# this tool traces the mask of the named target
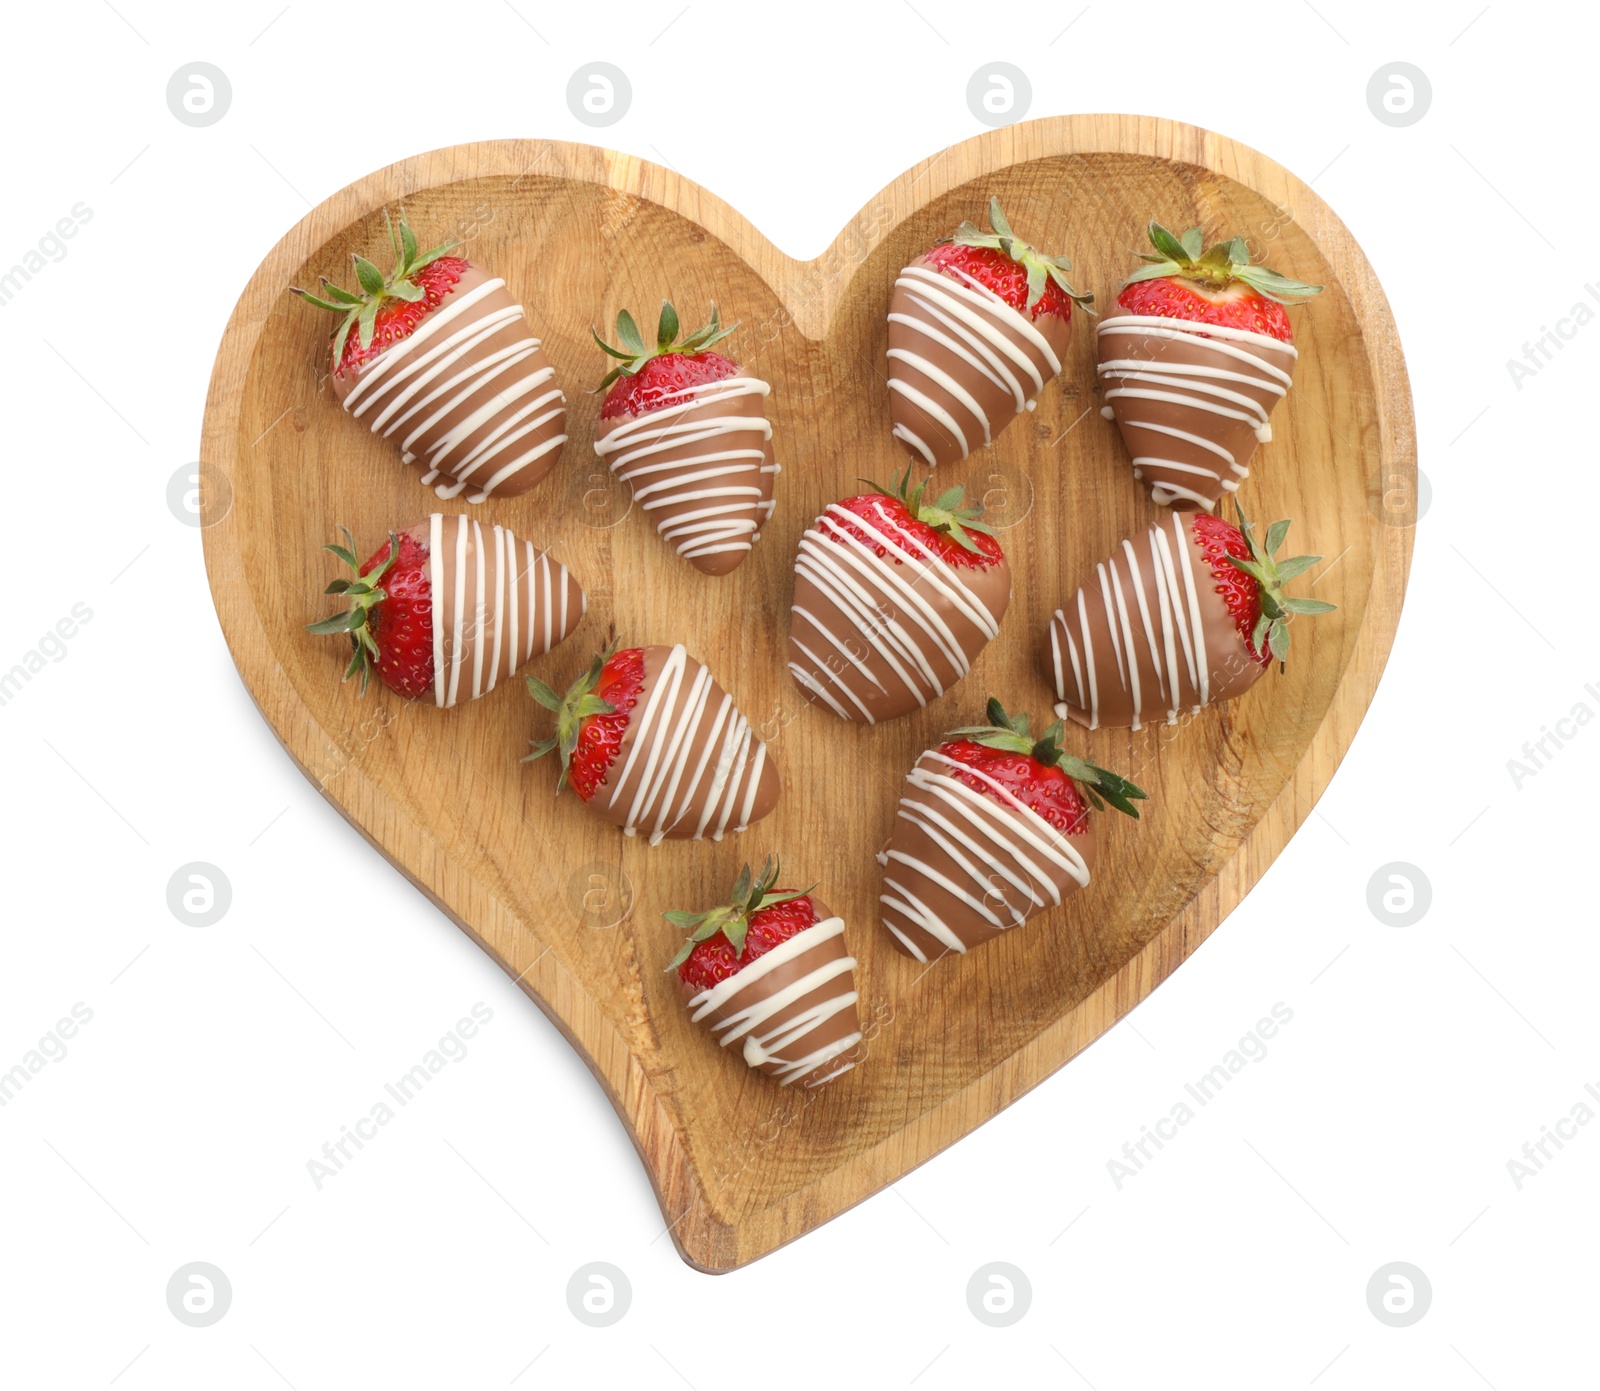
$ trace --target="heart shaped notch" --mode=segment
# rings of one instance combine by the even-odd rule
[[[844,1211],[982,1123],[1113,1025],[1216,927],[1288,840],[1330,777],[1371,696],[1399,616],[1412,533],[1383,522],[1382,493],[1414,476],[1409,395],[1397,339],[1373,272],[1336,218],[1310,190],[1271,162],[1214,134],[1153,119],[1081,116],[1028,122],[957,145],[890,183],[815,262],[790,260],[719,199],[667,170],[591,147],[510,140],[437,151],[372,174],[315,209],[268,254],[230,319],[211,382],[201,460],[231,487],[232,507],[202,533],[217,612],[248,690],[296,762],[363,835],[478,942],[556,1022],[596,1074],[636,1144],[683,1258],[711,1272],[740,1266]],[[1255,514],[1295,517],[1306,546],[1338,560],[1315,589],[1340,609],[1296,643],[1296,662],[1271,691],[1159,729],[1084,731],[1074,751],[1125,773],[1151,794],[1143,823],[1109,827],[1092,888],[971,955],[927,969],[895,951],[877,922],[878,866],[906,771],[943,730],[971,722],[989,691],[1041,711],[1054,697],[1037,652],[1052,613],[1098,560],[1157,516],[1098,409],[1092,334],[1080,334],[1034,413],[949,473],[986,507],[1013,567],[1014,593],[1000,630],[959,686],[908,717],[874,727],[850,725],[808,703],[785,669],[794,559],[804,530],[859,477],[895,477],[904,453],[890,433],[886,312],[896,274],[997,194],[1013,219],[1071,255],[1078,288],[1111,293],[1152,217],[1270,240],[1273,266],[1326,288],[1303,335],[1294,388],[1251,467]],[[537,730],[531,703],[511,688],[447,711],[342,687],[330,644],[304,632],[329,577],[319,547],[339,522],[374,547],[397,518],[468,507],[423,492],[387,442],[351,425],[325,381],[326,340],[287,295],[382,245],[383,209],[403,207],[421,237],[462,239],[530,310],[568,402],[568,457],[528,494],[487,504],[485,516],[552,550],[584,585],[590,612],[573,639],[527,668],[562,689],[612,625],[631,643],[684,643],[714,669],[782,763],[786,792],[775,814],[736,841],[641,844],[571,805],[551,805],[554,771],[518,761]],[[740,360],[766,382],[779,477],[776,513],[750,558],[731,575],[710,579],[677,560],[593,453],[602,362],[590,329],[662,296],[739,321]],[[762,1083],[690,1019],[663,968],[678,942],[659,915],[771,850],[827,897],[856,959],[864,1056],[848,1076],[805,1097]]]

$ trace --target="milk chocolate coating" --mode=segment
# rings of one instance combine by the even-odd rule
[[[907,714],[947,691],[966,675],[978,654],[995,635],[1010,598],[1010,570],[1004,559],[983,567],[950,564],[894,524],[882,506],[876,519],[864,519],[835,503],[807,530],[799,548],[789,643],[789,670],[808,698],[847,720],[871,724]],[[905,537],[914,554],[905,553],[894,538]]]
[[[741,831],[773,810],[781,789],[776,765],[730,698],[703,665],[678,645],[644,647],[644,679],[612,765],[587,805],[631,835],[644,830],[653,846],[665,838],[719,840],[727,830]]]
[[[584,592],[566,567],[499,525],[487,527],[473,518],[435,514],[407,529],[427,550],[434,636],[435,703],[442,708],[489,693],[500,679],[511,678],[523,662],[548,651],[574,631],[587,609]]]
[[[1237,490],[1258,443],[1270,439],[1269,413],[1287,392],[1297,354],[1292,345],[1261,334],[1224,330],[1183,320],[1136,316],[1116,306],[1097,323],[1098,371],[1106,400],[1101,412],[1114,418],[1132,461],[1134,476],[1146,482],[1156,503],[1212,510],[1220,497]]]
[[[1065,835],[994,784],[980,791],[955,777],[960,767],[934,749],[924,753],[908,776],[888,845],[878,858],[883,867],[882,920],[898,949],[922,962],[936,959],[949,951],[964,952],[1056,905],[1088,882],[1096,853],[1093,816],[1086,817],[1083,834]]]
[[[773,512],[773,482],[780,468],[773,455],[771,426],[763,412],[769,386],[738,368],[732,376],[686,390],[682,402],[640,415],[622,415],[598,423],[605,433],[593,446],[612,471],[627,482],[636,503],[653,519],[661,536],[700,572],[722,576],[741,565]]]
[[[853,1068],[858,1060],[861,1036],[853,971],[856,961],[847,954],[841,922],[812,894],[817,923],[743,968],[727,981],[705,992],[680,981],[682,992],[694,1019],[704,1024],[725,1046],[740,1044],[746,1062],[784,1085],[799,1082],[808,1087],[818,1086]],[[775,998],[792,990],[798,993],[774,1005]]]
[[[1210,703],[1234,698],[1252,685],[1264,671],[1237,628],[1194,531],[1195,512],[1175,512],[1097,566],[1094,574],[1052,618],[1043,658],[1057,695],[1056,714],[1092,729],[1103,726],[1140,728],[1148,719],[1175,722],[1180,712],[1193,712]]]
[[[523,308],[514,302],[503,283],[471,264],[413,334],[390,345],[350,373],[333,376],[333,389],[347,411],[399,445],[403,457],[442,498],[452,498],[466,491],[469,503],[521,494],[539,482],[557,461],[565,435],[565,401],[540,341],[528,333]]]
[[[991,441],[1020,413],[1031,408],[1044,385],[1059,373],[1070,334],[1069,318],[1045,312],[1035,319],[1016,310],[984,285],[929,266],[923,255],[902,270],[894,285],[889,312],[889,381],[893,434],[912,455],[932,467],[959,461]]]

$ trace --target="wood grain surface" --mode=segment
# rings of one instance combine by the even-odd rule
[[[1238,903],[1313,808],[1366,711],[1399,618],[1413,534],[1383,520],[1382,494],[1415,482],[1413,419],[1400,347],[1381,288],[1346,228],[1310,189],[1268,159],[1210,132],[1151,118],[1079,116],[1026,122],[963,142],[908,171],[871,200],[816,261],[791,260],[718,198],[665,168],[584,145],[506,140],[429,152],[370,175],[321,204],[281,240],[249,283],[225,331],[210,386],[202,448],[206,563],[220,621],[247,688],[294,761],[375,847],[507,970],[583,1055],[632,1134],[684,1259],[712,1273],[745,1264],[839,1214],[978,1126],[1074,1056],[1161,983]],[[1038,653],[1052,610],[1117,542],[1158,516],[1097,405],[1093,334],[1079,318],[1061,378],[986,451],[940,474],[983,497],[1013,565],[1016,591],[1000,632],[965,683],[917,715],[872,729],[849,726],[803,700],[783,667],[794,554],[801,534],[823,505],[897,469],[884,368],[888,292],[900,267],[967,216],[978,221],[996,193],[1021,236],[1074,260],[1076,285],[1108,299],[1142,245],[1146,219],[1241,236],[1277,271],[1328,289],[1294,316],[1300,367],[1241,495],[1257,519],[1294,518],[1290,548],[1324,554],[1309,591],[1340,610],[1296,628],[1294,661],[1238,702],[1144,732],[1068,730],[1069,748],[1134,777],[1151,795],[1143,821],[1105,816],[1099,868],[1088,890],[977,952],[924,967],[893,951],[877,920],[878,866],[906,769],[946,728],[971,721],[991,692],[1045,720],[1052,700]],[[466,502],[439,503],[385,442],[342,413],[326,382],[327,319],[286,293],[325,274],[346,280],[353,250],[387,264],[384,207],[404,208],[424,245],[455,236],[525,304],[569,397],[569,443],[553,474],[528,495],[469,510],[550,547],[587,588],[590,612],[574,638],[528,667],[560,689],[614,628],[630,644],[683,642],[710,666],[768,742],[786,783],[778,811],[740,837],[648,847],[553,793],[556,767],[518,761],[548,721],[515,681],[452,711],[342,684],[339,644],[304,632],[338,563],[318,549],[344,523],[367,554],[391,528]],[[781,473],[775,519],[742,569],[714,580],[676,559],[592,453],[603,361],[588,335],[627,306],[649,323],[664,294],[696,326],[714,299],[738,329],[729,351],[774,385],[769,403]],[[661,910],[704,905],[770,850],[846,919],[868,1038],[865,1062],[834,1085],[805,1096],[774,1086],[692,1025],[663,966],[678,943]]]

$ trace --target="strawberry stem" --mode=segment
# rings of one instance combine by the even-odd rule
[[[668,910],[661,915],[675,927],[692,931],[665,970],[670,971],[686,961],[697,945],[720,933],[728,940],[736,956],[742,955],[751,919],[762,909],[806,896],[811,890],[773,892],[773,888],[781,873],[780,861],[769,855],[760,874],[756,876],[748,863],[742,866],[729,901],[701,913]]]
[[[1136,819],[1140,816],[1133,800],[1147,800],[1147,794],[1129,780],[1090,761],[1066,753],[1060,744],[1064,728],[1062,721],[1056,720],[1035,740],[1030,733],[1030,719],[1026,711],[1009,716],[1000,701],[991,695],[985,707],[989,725],[960,728],[946,733],[946,740],[962,739],[1002,751],[1025,754],[1046,767],[1058,767],[1079,785],[1095,810],[1103,810],[1106,804]]]
[[[315,306],[343,316],[334,334],[333,360],[336,365],[342,361],[345,345],[353,328],[363,351],[371,346],[378,309],[387,298],[417,303],[426,293],[411,278],[459,244],[453,241],[420,253],[416,239],[403,213],[397,231],[386,208],[383,216],[396,263],[387,278],[372,262],[356,254],[351,254],[361,292],[357,295],[321,278],[320,295],[292,286],[290,291]]]
[[[1267,298],[1281,304],[1297,304],[1321,292],[1322,287],[1294,281],[1267,268],[1250,264],[1250,253],[1243,238],[1234,237],[1203,250],[1203,229],[1193,226],[1178,237],[1154,219],[1148,224],[1147,233],[1156,254],[1140,254],[1147,264],[1129,275],[1123,285],[1155,279],[1180,277],[1221,289],[1238,280]]]
[[[335,579],[324,589],[326,595],[341,595],[349,601],[349,607],[343,612],[305,626],[308,632],[321,635],[348,633],[352,644],[352,657],[342,679],[346,681],[358,673],[361,679],[360,694],[364,696],[368,687],[372,665],[380,654],[369,624],[372,609],[387,598],[386,591],[379,586],[382,577],[395,563],[399,554],[399,538],[390,532],[387,557],[363,577],[354,549],[353,536],[347,528],[340,526],[346,545],[327,544],[322,549],[334,554],[346,564],[354,574],[354,579]]]
[[[556,790],[558,797],[568,784],[571,760],[576,750],[582,723],[588,717],[615,713],[615,706],[593,694],[606,663],[617,650],[620,641],[614,637],[595,655],[588,670],[573,682],[564,696],[558,696],[546,683],[531,675],[526,678],[527,689],[537,703],[556,714],[556,733],[548,738],[531,742],[531,752],[520,761],[534,761],[553,751],[559,751],[561,768]]]
[[[904,474],[893,488],[885,488],[865,478],[858,479],[880,496],[901,501],[911,516],[936,531],[946,534],[969,552],[980,555],[984,554],[967,533],[975,532],[994,537],[994,530],[979,520],[984,510],[980,503],[963,509],[964,489],[958,485],[947,490],[931,503],[924,504],[923,499],[929,479],[925,478],[914,487],[909,486],[914,465],[908,464]]]
[[[990,232],[983,232],[969,221],[963,221],[952,238],[946,239],[946,243],[999,250],[1023,268],[1027,276],[1028,289],[1027,308],[1031,310],[1044,293],[1048,281],[1053,281],[1066,296],[1089,313],[1094,313],[1092,306],[1093,294],[1078,294],[1067,278],[1072,263],[1067,258],[1048,256],[1014,235],[997,197],[992,197],[989,206]]]
[[[591,330],[595,343],[603,352],[620,361],[606,375],[595,390],[603,391],[620,377],[634,375],[653,358],[669,354],[690,357],[704,352],[738,328],[738,322],[723,328],[720,324],[718,307],[712,302],[710,323],[677,341],[680,330],[680,318],[671,302],[663,300],[659,317],[655,343],[647,346],[635,321],[628,309],[619,310],[615,331],[623,348],[613,347],[600,337],[596,328]]]
[[[1281,674],[1285,669],[1290,645],[1289,616],[1321,614],[1335,610],[1337,606],[1327,601],[1283,595],[1282,586],[1322,559],[1321,555],[1301,555],[1282,560],[1273,558],[1287,536],[1291,522],[1282,519],[1270,525],[1264,542],[1257,539],[1254,526],[1235,497],[1235,507],[1241,531],[1251,552],[1251,559],[1243,560],[1230,555],[1228,561],[1256,581],[1259,590],[1260,611],[1250,643],[1257,653],[1268,652],[1278,663]]]

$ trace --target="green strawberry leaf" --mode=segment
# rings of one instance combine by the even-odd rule
[[[1157,253],[1167,260],[1179,265],[1187,263],[1191,258],[1183,242],[1158,222],[1153,221],[1149,224],[1148,233],[1150,241]]]

